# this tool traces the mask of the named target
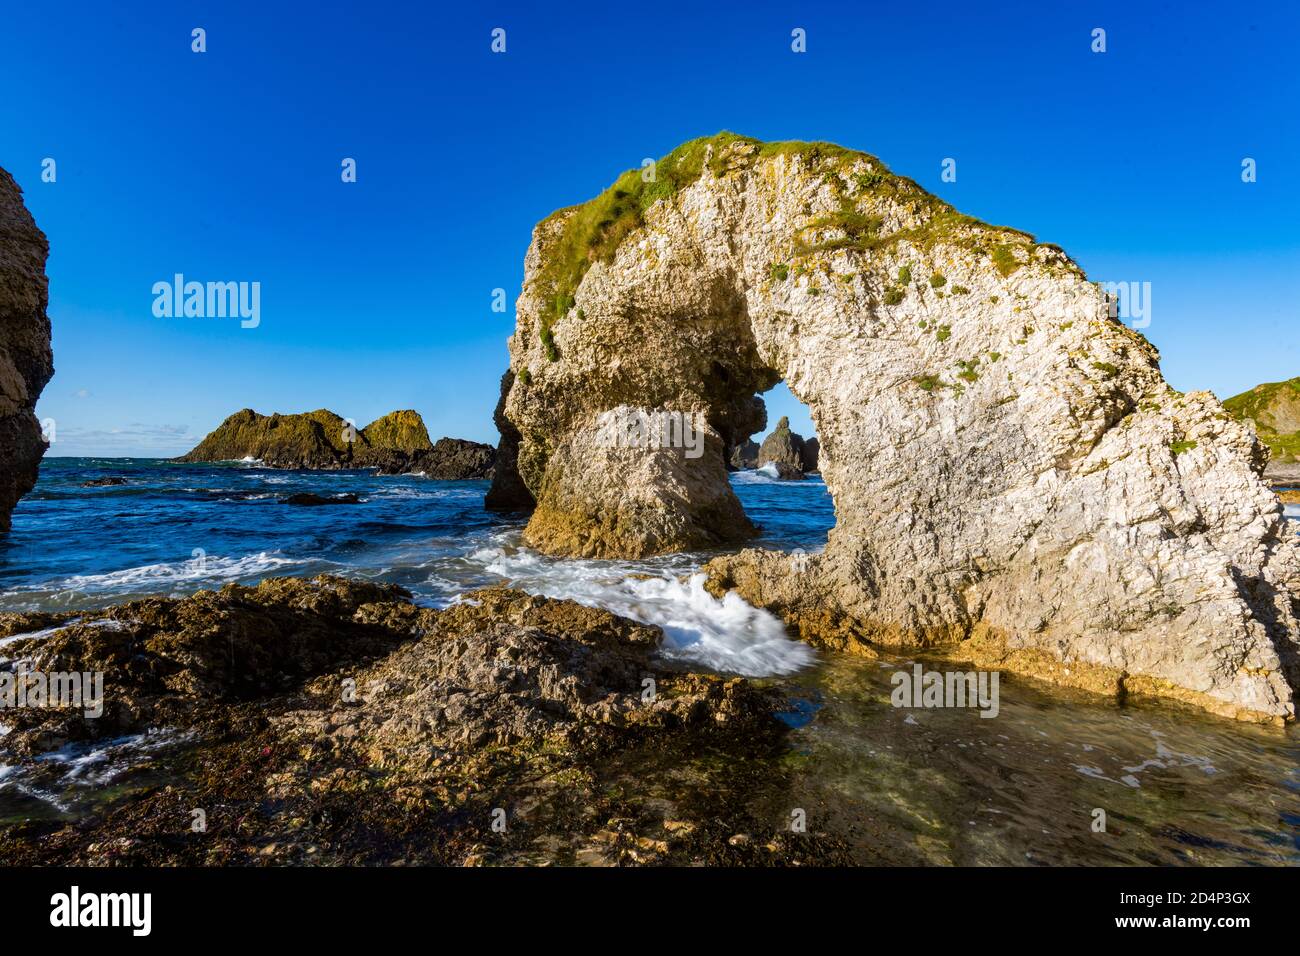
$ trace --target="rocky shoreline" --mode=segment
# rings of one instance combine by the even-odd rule
[[[683,671],[656,657],[661,632],[600,610],[494,587],[442,611],[415,606],[400,587],[324,577],[267,579],[255,588],[232,585],[179,600],[152,599],[116,606],[77,621],[69,615],[0,615],[0,636],[59,629],[6,644],[5,654],[46,671],[103,671],[108,674],[102,718],[88,720],[80,711],[30,708],[5,715],[14,725],[0,741],[0,760],[21,767],[56,749],[165,727],[182,735],[168,758],[169,781],[126,794],[79,821],[31,820],[0,827],[0,862],[6,865],[456,864],[552,861],[594,863],[842,863],[837,841],[811,832],[792,840],[776,826],[732,817],[720,825],[718,808],[628,807],[603,789],[599,770],[606,762],[710,754],[742,772],[748,760],[783,747],[780,697],[751,681]],[[529,816],[543,801],[550,808],[544,821]],[[192,828],[201,810],[205,829]]]

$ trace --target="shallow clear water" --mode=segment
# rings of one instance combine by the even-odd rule
[[[1298,734],[1231,723],[1169,706],[1119,707],[1085,695],[1003,677],[998,717],[986,720],[974,709],[901,709],[890,706],[891,674],[911,668],[911,657],[869,661],[817,651],[790,639],[777,619],[735,599],[715,600],[690,575],[709,555],[678,555],[644,561],[572,561],[547,558],[520,545],[521,519],[482,510],[486,482],[445,482],[353,472],[281,472],[239,464],[181,465],[151,461],[46,459],[37,488],[17,507],[12,534],[0,540],[0,610],[90,609],[151,594],[181,595],[233,581],[252,583],[267,575],[334,573],[400,582],[425,603],[445,606],[476,586],[507,582],[526,590],[600,606],[665,628],[667,655],[701,666],[771,679],[790,699],[791,746],[784,756],[748,775],[745,792],[735,795],[752,817],[779,826],[796,808],[805,812],[809,830],[836,834],[860,862],[1049,864],[1076,863],[1300,863],[1300,738]],[[0,820],[37,815],[70,816],[118,793],[156,781],[167,738],[130,739],[52,756],[34,771],[0,766]],[[816,551],[833,521],[831,502],[821,481],[779,482],[751,472],[733,476],[733,485],[748,514],[762,526],[762,546]],[[648,801],[713,799],[718,776],[704,763],[693,767],[640,768],[621,783]],[[359,494],[361,504],[299,508],[280,501],[298,491]],[[121,474],[128,485],[83,489],[82,481]],[[1106,811],[1106,833],[1093,832],[1095,810]]]

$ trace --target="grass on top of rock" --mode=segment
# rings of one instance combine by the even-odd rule
[[[844,249],[871,251],[905,240],[924,248],[941,241],[968,247],[978,254],[987,254],[979,237],[992,232],[1003,238],[993,246],[993,260],[1005,277],[1022,264],[1010,250],[1013,243],[1024,247],[1027,261],[1037,245],[1033,235],[1007,227],[991,225],[961,213],[908,178],[895,175],[879,159],[867,153],[826,142],[781,141],[768,143],[726,131],[681,144],[652,166],[627,170],[609,187],[590,201],[555,212],[539,226],[541,265],[535,281],[537,292],[554,307],[543,312],[546,329],[569,311],[586,270],[595,262],[611,262],[622,241],[645,225],[645,211],[661,200],[668,200],[698,180],[706,168],[718,178],[778,156],[797,156],[820,173],[831,167],[830,185],[840,194],[840,209],[815,218],[807,227],[836,233],[795,250],[801,254]],[[925,220],[918,227],[882,234],[883,218],[861,207],[860,200],[869,196],[887,198]],[[862,163],[870,166],[867,172],[852,168]],[[1079,269],[1066,257],[1068,268]],[[555,350],[547,345],[548,357]]]
[[[433,448],[424,422],[418,413],[412,410],[397,410],[372,422],[363,429],[364,436],[372,446],[409,452]]]
[[[1288,463],[1300,460],[1300,377],[1285,381],[1263,384],[1224,401],[1225,410],[1236,419],[1254,421],[1259,439],[1270,448],[1272,460]]]

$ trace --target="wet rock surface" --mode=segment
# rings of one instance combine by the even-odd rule
[[[53,373],[50,323],[47,315],[48,287],[45,269],[49,243],[23,204],[21,190],[8,172],[0,168],[0,533],[9,530],[13,507],[36,483],[40,460],[48,445],[34,413],[36,402]]]
[[[415,606],[402,589],[323,576],[312,580],[271,578],[254,588],[232,585],[184,599],[133,601],[76,621],[49,615],[7,615],[0,629],[17,635],[64,625],[52,633],[10,642],[4,653],[44,670],[105,672],[104,716],[89,720],[79,710],[30,708],[5,714],[12,730],[0,740],[0,761],[23,767],[56,748],[162,728],[178,735],[167,756],[152,755],[170,768],[167,782],[129,792],[82,820],[30,820],[0,827],[0,863],[164,864],[573,862],[577,863],[832,862],[841,858],[837,841],[808,833],[793,841],[744,814],[721,826],[712,808],[626,807],[599,784],[610,767],[714,755],[742,779],[747,760],[779,751],[786,727],[773,716],[782,700],[747,680],[683,672],[656,657],[661,632],[599,610],[501,588],[473,592],[465,602],[441,611]],[[756,834],[754,847],[731,843],[738,822]],[[204,810],[206,831],[192,830],[195,808]]]

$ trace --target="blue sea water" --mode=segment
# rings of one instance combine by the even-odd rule
[[[439,482],[419,476],[380,476],[370,471],[283,471],[246,463],[184,464],[148,459],[45,458],[36,488],[16,507],[11,534],[0,538],[0,611],[92,609],[145,596],[180,596],[232,582],[252,584],[268,576],[330,573],[402,584],[424,603],[443,607],[477,587],[507,583],[532,591],[604,607],[665,628],[675,651],[706,666],[755,676],[789,672],[812,661],[812,651],[788,638],[775,618],[733,599],[722,602],[704,593],[701,580],[681,579],[711,555],[689,554],[639,561],[556,561],[520,545],[523,518],[484,510],[487,481]],[[763,529],[759,544],[784,549],[820,550],[834,521],[831,500],[820,478],[783,483],[749,471],[732,476],[734,487],[749,515]],[[304,507],[285,503],[292,494],[357,495],[358,503]],[[112,477],[126,484],[86,487],[87,482]]]

